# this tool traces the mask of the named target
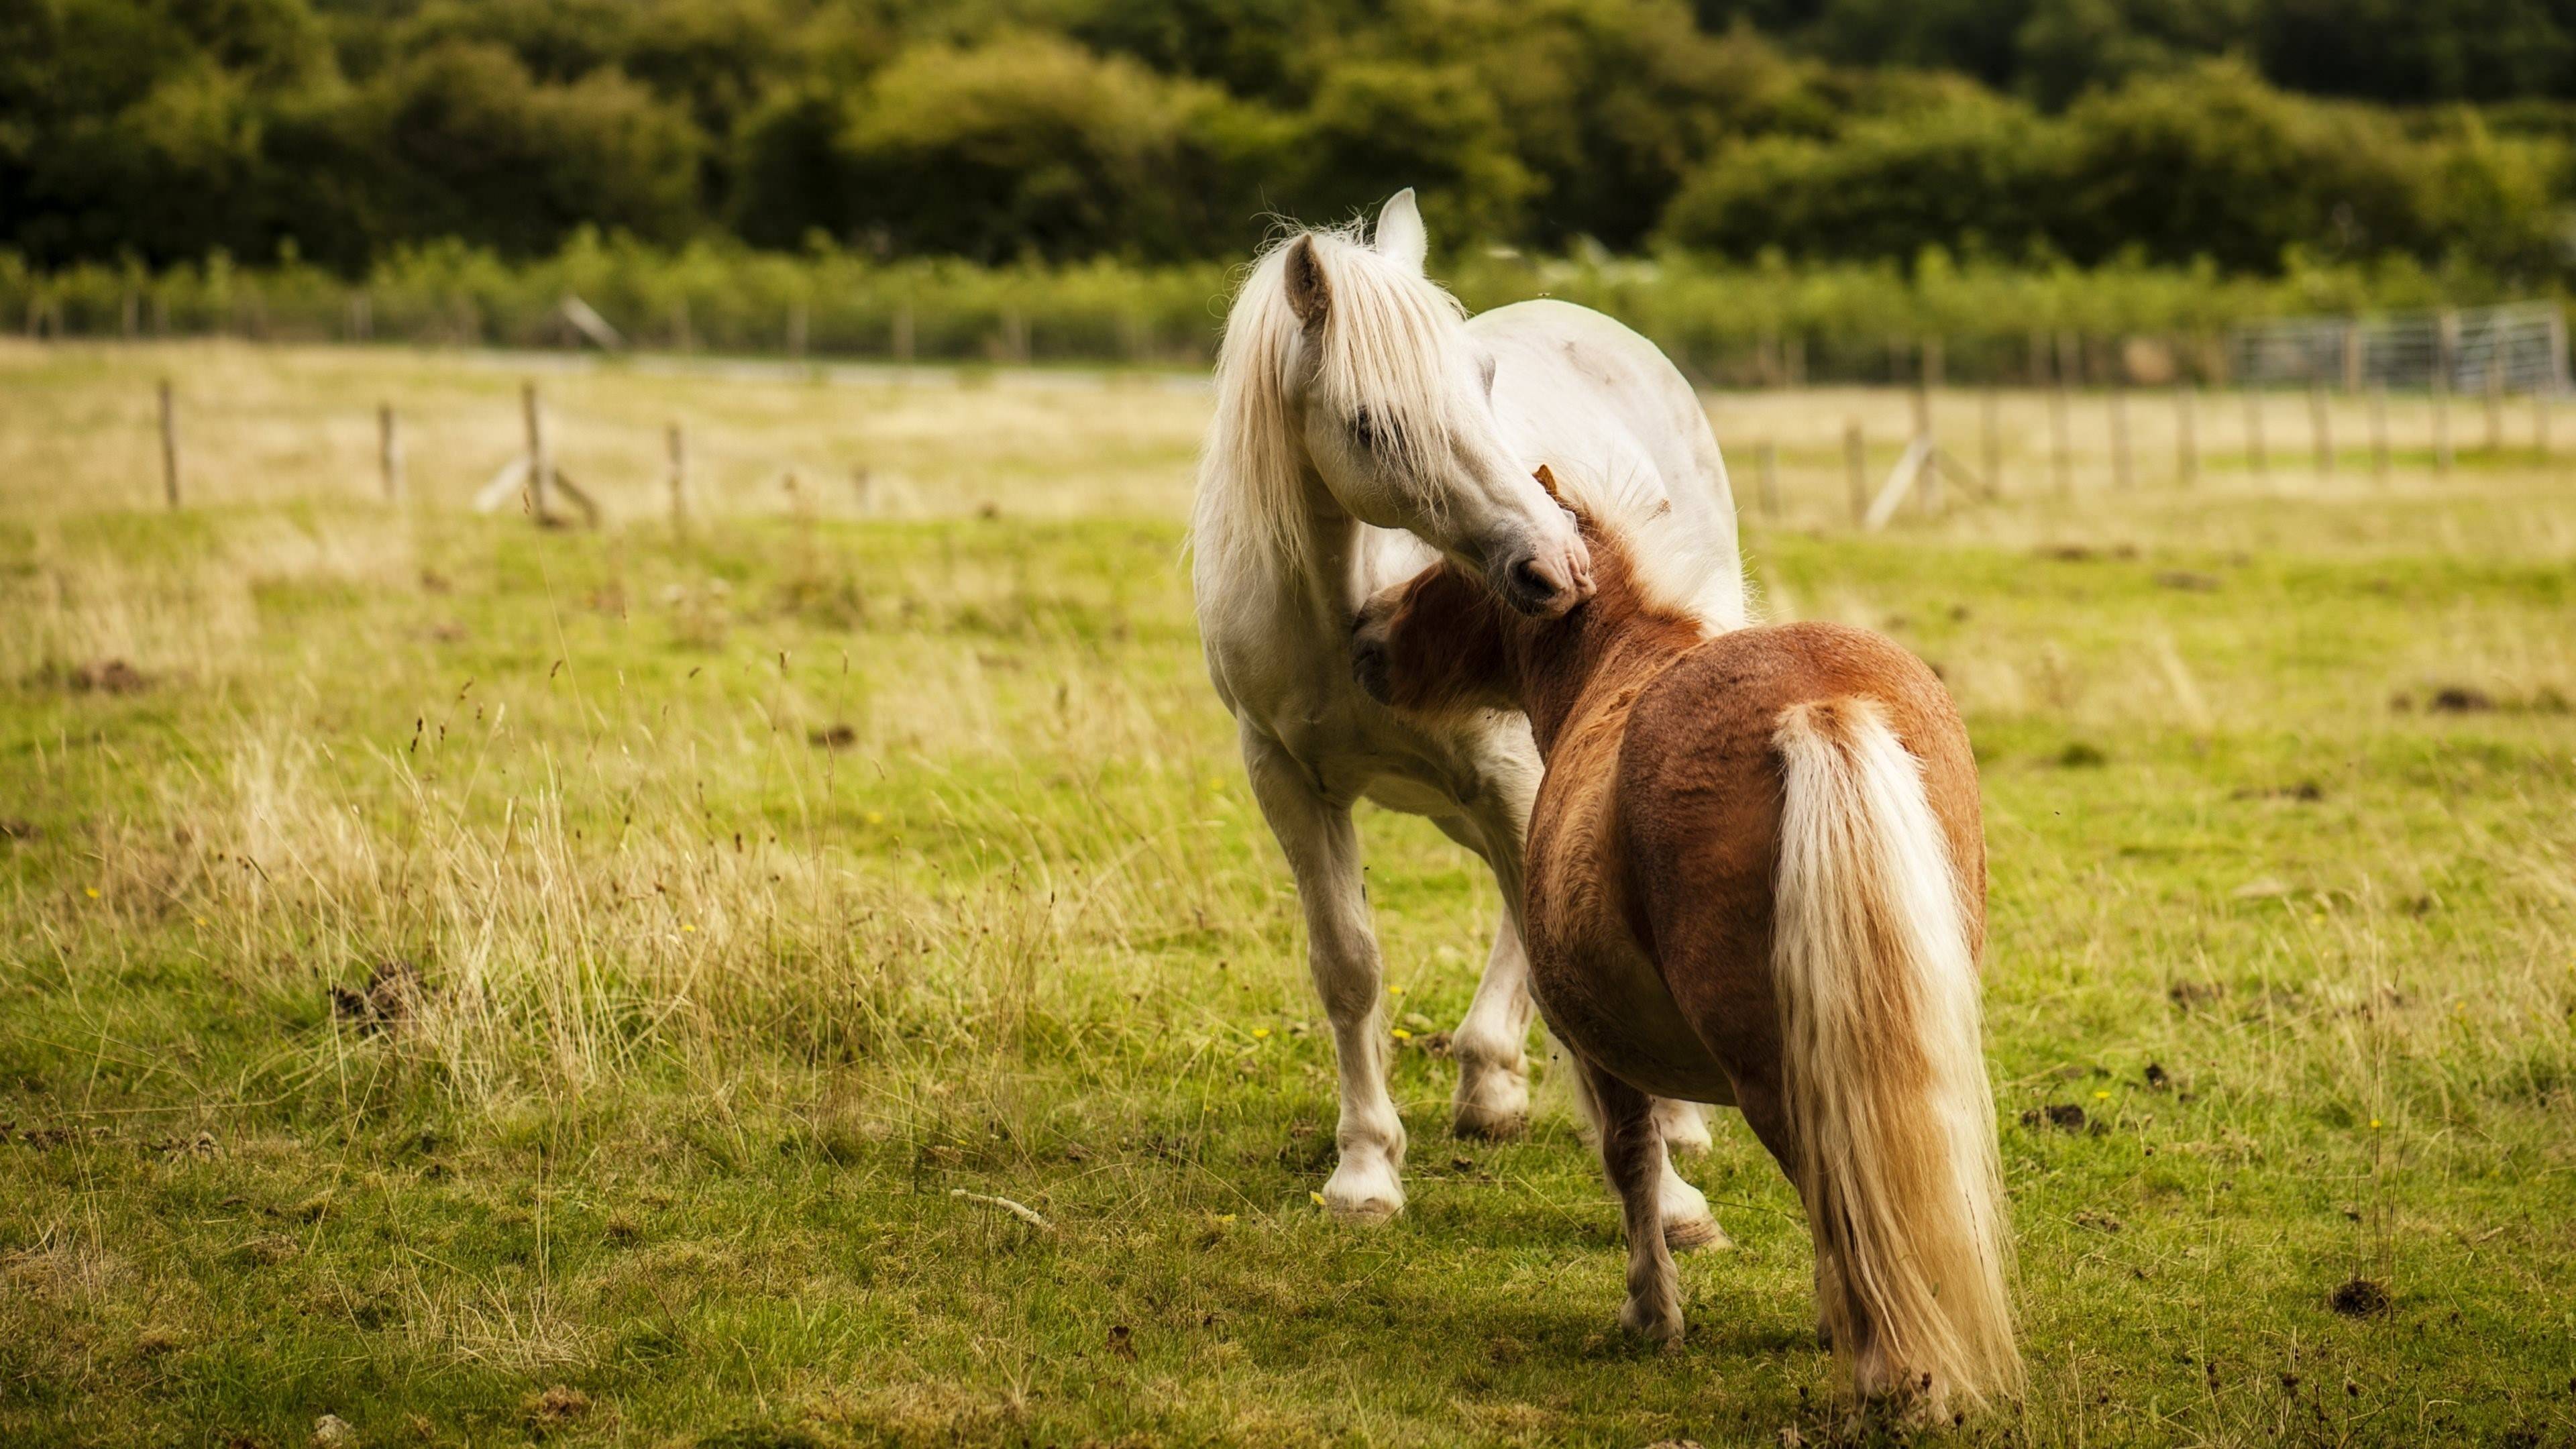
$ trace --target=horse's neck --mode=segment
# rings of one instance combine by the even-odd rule
[[[1521,699],[1543,759],[1568,730],[1605,713],[1624,713],[1644,687],[1702,639],[1689,625],[1651,613],[1605,609],[1598,600],[1562,620],[1531,628],[1521,641],[1517,669]]]

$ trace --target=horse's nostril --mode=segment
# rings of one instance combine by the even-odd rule
[[[1511,575],[1515,590],[1530,602],[1540,603],[1552,599],[1557,591],[1557,585],[1540,567],[1535,559],[1523,559],[1512,566]]]

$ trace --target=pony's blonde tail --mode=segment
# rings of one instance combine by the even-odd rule
[[[1920,763],[1902,746],[1873,701],[1846,697],[1785,710],[1774,735],[1785,773],[1772,964],[1782,1013],[1784,1100],[1817,1255],[1821,1318],[1842,1370],[1862,1396],[1911,1398],[1938,1414],[1950,1394],[1979,1407],[2019,1390],[2022,1374],[2006,1287],[2010,1248],[1991,1093],[1982,1055],[1978,982],[1960,890],[1944,836],[1927,800]]]

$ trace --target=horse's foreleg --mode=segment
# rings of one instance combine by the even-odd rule
[[[1677,1273],[1665,1233],[1662,1182],[1669,1169],[1651,1098],[1588,1062],[1577,1063],[1596,1113],[1605,1176],[1622,1203],[1629,1256],[1626,1300],[1618,1318],[1622,1325],[1660,1342],[1677,1342],[1683,1330]]]
[[[1339,1218],[1378,1222],[1400,1213],[1404,1200],[1400,1172],[1407,1138],[1387,1087],[1388,1034],[1382,1011],[1382,967],[1363,886],[1357,840],[1347,804],[1322,799],[1300,767],[1277,747],[1246,730],[1242,741],[1249,775],[1266,820],[1291,865],[1307,930],[1310,972],[1334,1034],[1339,1080],[1338,1163],[1324,1190],[1325,1206]]]

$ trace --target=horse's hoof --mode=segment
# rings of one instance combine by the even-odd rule
[[[1672,1253],[1680,1254],[1706,1249],[1719,1250],[1732,1248],[1733,1243],[1712,1215],[1697,1218],[1666,1222],[1663,1227],[1667,1247]]]
[[[1327,1197],[1327,1211],[1335,1222],[1359,1226],[1377,1226],[1391,1221],[1401,1214],[1402,1203],[1379,1197],[1353,1202],[1336,1202]]]
[[[1667,1347],[1677,1346],[1683,1337],[1684,1324],[1677,1310],[1649,1305],[1632,1297],[1624,1303],[1619,1314],[1619,1322],[1622,1328]]]
[[[1498,1064],[1483,1065],[1471,1060],[1461,1062],[1461,1074],[1454,1104],[1452,1134],[1462,1138],[1490,1140],[1514,1139],[1528,1130],[1529,1096],[1526,1070]]]
[[[1338,1222],[1365,1225],[1383,1224],[1401,1214],[1405,1199],[1399,1178],[1390,1164],[1344,1159],[1326,1185],[1322,1194],[1327,1212]]]
[[[1452,1129],[1454,1136],[1464,1139],[1495,1141],[1515,1139],[1525,1134],[1528,1127],[1528,1115],[1525,1108],[1517,1110],[1491,1108],[1477,1103],[1462,1101],[1455,1105]]]

